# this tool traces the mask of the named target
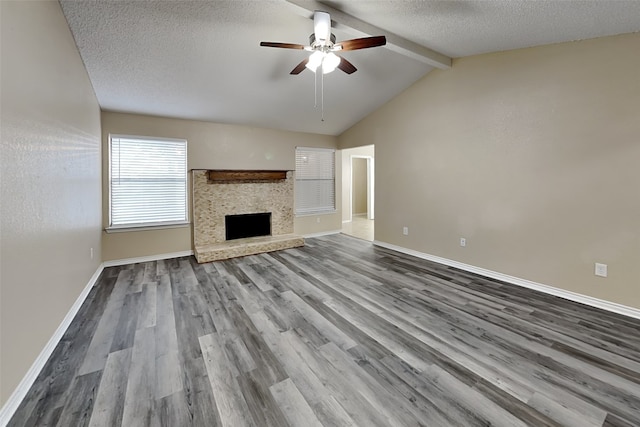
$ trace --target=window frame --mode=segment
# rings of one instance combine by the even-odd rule
[[[332,179],[331,177],[333,192],[332,206],[325,209],[321,209],[310,211],[299,212],[297,191],[293,191],[296,195],[294,203],[294,213],[296,217],[312,216],[317,215],[335,214],[337,210],[336,171],[336,154],[337,150],[334,148],[310,147],[299,146],[295,147],[294,157],[296,165],[295,172],[295,181],[296,187],[299,185],[299,181],[304,181],[299,178],[297,163],[298,155],[298,150],[303,151],[330,152],[332,155]]]
[[[169,138],[150,136],[123,134],[109,134],[108,139],[108,160],[107,164],[108,180],[108,224],[105,230],[108,233],[125,232],[135,230],[148,230],[185,227],[190,225],[189,198],[188,156],[188,140],[180,138]],[[185,215],[184,219],[172,221],[154,221],[132,222],[124,224],[113,224],[113,191],[112,186],[113,178],[112,176],[113,144],[114,139],[123,139],[138,140],[152,142],[179,142],[184,143],[184,180],[185,186],[184,209]]]

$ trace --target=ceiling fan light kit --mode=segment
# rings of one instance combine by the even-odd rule
[[[318,67],[321,67],[324,74],[334,71],[341,62],[341,58],[334,54],[333,52],[325,53],[321,51],[316,51],[311,54],[305,66],[307,68],[315,73]]]

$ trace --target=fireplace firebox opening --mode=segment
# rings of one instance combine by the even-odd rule
[[[227,241],[244,238],[262,236],[271,236],[271,212],[266,213],[256,213],[236,215],[225,215],[225,235]]]

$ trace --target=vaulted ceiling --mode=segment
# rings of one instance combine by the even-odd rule
[[[178,1],[158,0],[91,1],[87,0],[62,0],[61,4],[102,108],[108,110],[335,135],[339,134],[437,67],[447,70],[453,58],[491,52],[640,31],[640,1],[630,0],[490,0],[486,1],[374,0],[329,1],[281,0]],[[313,9],[331,12],[337,41],[371,35],[386,35],[388,46],[342,53],[359,70],[351,76],[337,70],[321,79],[308,70],[295,77],[288,72],[309,54],[304,51],[259,47],[260,40],[306,44],[313,29]]]

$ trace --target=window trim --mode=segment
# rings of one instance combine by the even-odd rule
[[[108,156],[107,160],[108,184],[108,225],[104,230],[108,233],[114,233],[132,231],[154,230],[186,227],[190,225],[189,196],[188,149],[188,141],[183,138],[168,138],[151,136],[124,134],[108,134]],[[185,220],[175,221],[133,223],[117,225],[112,225],[112,142],[114,138],[133,139],[156,141],[177,142],[184,142],[185,150]]]
[[[322,152],[331,152],[333,155],[333,168],[332,172],[333,190],[333,207],[314,211],[302,212],[298,212],[297,199],[294,202],[294,217],[302,217],[324,215],[334,214],[338,212],[337,205],[337,195],[336,164],[336,157],[337,149],[333,148],[315,147],[296,146],[294,153],[294,161],[296,161],[296,169],[295,180],[296,186],[299,180],[297,172],[297,158],[298,150],[302,150]]]
[[[104,231],[109,234],[114,233],[118,233],[132,231],[139,231],[152,230],[167,229],[188,227],[190,224],[190,220],[185,222],[165,222],[161,224],[155,225],[130,225],[114,226],[105,228]]]

